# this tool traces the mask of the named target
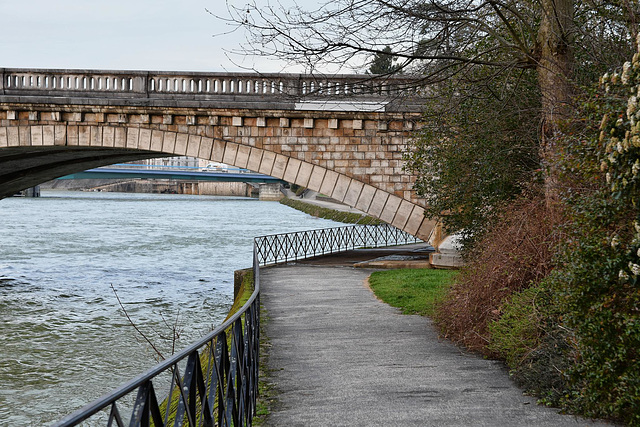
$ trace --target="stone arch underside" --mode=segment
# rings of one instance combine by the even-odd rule
[[[424,240],[428,240],[436,223],[424,218],[424,209],[418,204],[358,179],[347,172],[337,172],[326,167],[289,155],[236,142],[229,135],[225,139],[164,130],[112,125],[78,126],[33,124],[25,126],[0,126],[0,197],[7,197],[21,190],[58,177],[96,167],[117,163],[157,157],[185,155],[227,164],[272,176],[324,194],[381,220]]]

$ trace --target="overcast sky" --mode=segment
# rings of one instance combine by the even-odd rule
[[[0,0],[0,68],[34,68],[192,71],[238,71],[254,68],[262,72],[282,72],[283,64],[263,58],[227,58],[225,49],[238,49],[245,37],[241,32],[225,35],[230,29],[204,9],[224,14],[226,0],[26,0]],[[234,4],[241,4],[240,0],[234,0]],[[289,68],[285,71],[302,71]],[[301,0],[308,3],[317,0]]]

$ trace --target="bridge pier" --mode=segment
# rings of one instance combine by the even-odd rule
[[[41,186],[37,185],[36,186],[28,188],[22,191],[22,194],[26,197],[40,197],[40,187]]]
[[[197,182],[181,182],[183,183],[179,183],[180,187],[180,194],[189,194],[196,195],[200,194],[199,183]]]
[[[259,189],[259,200],[264,201],[278,201],[282,199],[283,195],[280,190],[280,183],[270,183],[268,184],[260,184]]]

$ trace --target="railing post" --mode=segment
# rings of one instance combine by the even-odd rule
[[[4,68],[0,68],[0,93],[4,95],[5,93],[5,70]]]
[[[285,91],[287,95],[298,97],[301,93],[301,81],[299,77],[297,78],[289,77],[285,80],[286,82],[285,87]]]
[[[132,76],[130,75],[125,78],[131,79],[132,83],[131,88],[130,87],[131,92],[136,93],[145,94],[148,98],[147,80],[146,76]]]

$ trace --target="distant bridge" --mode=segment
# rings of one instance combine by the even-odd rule
[[[416,197],[413,187],[414,177],[404,171],[403,156],[411,134],[420,120],[421,99],[415,89],[415,79],[402,77],[380,80],[364,75],[315,76],[311,75],[239,73],[191,73],[128,71],[0,69],[0,199],[48,180],[101,166],[150,158],[187,155],[247,169],[318,191],[425,240],[430,236],[435,223],[424,218],[424,200]]]
[[[251,173],[219,172],[206,172],[190,171],[168,170],[147,170],[126,168],[95,168],[84,171],[75,173],[58,178],[59,179],[138,179],[136,178],[171,180],[209,181],[218,182],[235,182],[258,183],[286,183],[281,179],[261,174]]]

